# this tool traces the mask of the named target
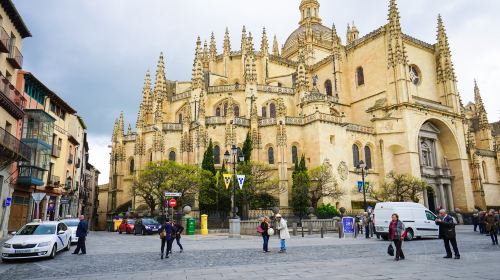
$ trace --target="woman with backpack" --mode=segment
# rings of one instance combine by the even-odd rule
[[[258,228],[258,232],[261,233],[261,234],[263,238],[263,251],[264,253],[268,253],[269,252],[268,248],[268,244],[270,236],[268,231],[270,227],[270,221],[269,217],[265,216],[263,219],[263,220]]]

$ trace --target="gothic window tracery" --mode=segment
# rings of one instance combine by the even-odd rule
[[[352,147],[353,159],[353,163],[354,167],[357,167],[359,164],[359,147],[355,144],[353,144]]]
[[[216,108],[216,113],[214,114],[218,117],[222,116],[221,115],[221,111],[220,108]]]
[[[220,164],[220,148],[217,144],[214,148],[214,164]]]
[[[182,114],[179,114],[178,119],[179,124],[182,124],[183,116]]]
[[[328,96],[332,96],[332,84],[331,79],[330,81],[329,79],[325,81],[324,85],[326,93]]]
[[[240,113],[239,106],[235,105],[234,108],[234,113],[235,117],[239,117],[240,115]]]
[[[132,158],[129,163],[129,174],[133,174],[135,169],[134,159]]]
[[[170,151],[169,154],[168,158],[170,162],[171,161],[175,161],[176,159],[176,155],[175,151]]]
[[[268,163],[270,164],[274,164],[274,151],[272,147],[269,147],[268,150]]]
[[[298,162],[298,151],[297,146],[292,146],[292,163],[295,164]]]
[[[371,150],[369,146],[365,146],[364,150],[365,156],[365,160],[366,168],[371,169],[372,169],[372,161]]]
[[[262,108],[262,118],[267,118],[267,109],[264,105]]]
[[[270,118],[276,118],[276,105],[273,103],[272,103],[269,105],[270,109]]]
[[[421,80],[421,73],[419,69],[416,65],[410,65],[409,68],[409,73],[410,81],[416,86],[420,84]]]
[[[361,66],[356,69],[356,81],[358,86],[361,86],[365,84],[364,77],[364,71],[362,67]]]

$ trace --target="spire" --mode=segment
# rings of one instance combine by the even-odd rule
[[[207,42],[205,39],[204,44],[202,56],[202,60],[204,69],[208,69],[210,60],[208,46]]]
[[[309,83],[307,75],[307,70],[305,64],[306,60],[305,55],[305,49],[304,38],[300,36],[299,40],[298,53],[298,62],[299,64],[297,70],[297,91],[301,92],[305,92],[308,91],[309,87]]]
[[[337,60],[338,59],[341,60],[341,43],[340,38],[338,35],[335,24],[333,22],[332,27],[332,46],[333,54]]]
[[[486,111],[484,106],[478,85],[476,80],[474,80],[474,95],[476,111],[476,114],[479,119],[479,125],[481,129],[488,128],[489,124]]]
[[[123,136],[124,134],[124,123],[123,110],[120,114],[120,116],[118,122],[117,133],[119,133],[119,136]]]
[[[241,50],[242,54],[245,54],[247,49],[247,39],[246,28],[244,25],[242,31],[241,46]]]
[[[151,87],[151,79],[150,72],[151,71],[147,70],[142,93],[143,97],[142,96],[142,101],[141,105],[142,109],[146,112],[148,112],[150,111],[151,101],[151,92],[152,94]]]
[[[130,122],[128,125],[127,134],[127,135],[131,135],[132,134],[132,130]]]
[[[227,27],[226,28],[224,39],[223,52],[224,56],[229,56],[231,51],[230,39],[229,35],[229,31]]]
[[[215,61],[217,56],[217,50],[215,38],[213,31],[211,34],[210,47],[210,59],[211,61]]]
[[[196,46],[195,51],[195,59],[201,58],[202,54],[202,52],[201,41],[200,36],[197,36]]]
[[[317,23],[321,23],[321,19],[319,15],[319,11],[320,5],[318,1],[316,0],[302,0],[300,4],[299,8],[301,15],[301,21],[298,23],[301,25],[305,24],[307,22]]]
[[[154,94],[155,101],[157,102],[161,101],[166,93],[166,78],[165,74],[164,59],[163,54],[161,51],[157,67],[156,75],[155,79]]]
[[[403,43],[402,36],[402,32],[400,22],[400,18],[399,11],[397,7],[396,0],[390,0],[388,20],[389,22],[387,26],[388,30],[389,37],[388,48],[388,67],[394,67],[401,64],[403,65],[407,65],[407,55],[405,47]]]
[[[441,15],[439,13],[438,18],[437,43],[436,47],[437,57],[437,66],[438,82],[452,81],[456,81],[456,77],[453,64],[451,60],[451,53],[449,45],[448,38],[446,32]]]
[[[298,62],[301,63],[305,63],[305,48],[304,39],[301,35],[298,40]]]
[[[244,76],[246,84],[247,83],[256,83],[257,81],[257,74],[255,58],[254,54],[254,50],[252,33],[250,32],[248,37],[247,46],[247,52],[246,52],[248,55],[245,61],[245,71]]]
[[[261,44],[261,54],[265,56],[267,56],[269,53],[269,47],[268,40],[265,27],[263,29]]]
[[[197,38],[195,52],[195,57],[193,65],[192,74],[192,89],[200,89],[204,87],[204,83],[203,62],[203,53],[201,47],[201,41],[199,35]]]
[[[250,54],[254,54],[254,50],[253,37],[251,32],[249,32],[249,35],[246,42],[247,48],[247,53]]]
[[[273,55],[275,56],[279,56],[279,47],[276,35],[274,35],[273,44]]]
[[[112,140],[113,142],[117,141],[118,125],[119,122],[118,119],[115,119],[112,135]]]

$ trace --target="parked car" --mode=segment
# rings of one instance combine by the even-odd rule
[[[78,224],[79,224],[80,220],[75,218],[68,218],[66,219],[60,220],[65,223],[71,231],[71,243],[77,243],[78,241],[78,237],[76,236],[76,232]]]
[[[133,219],[123,219],[119,227],[118,228],[118,233],[121,234],[124,232],[127,234],[131,234],[134,230],[135,224],[135,220]]]
[[[59,251],[64,250],[69,250],[71,243],[71,231],[64,222],[58,221],[46,221],[44,222],[35,222],[29,223],[22,227],[18,232],[14,232],[14,236],[3,244],[1,251],[1,257],[4,262],[12,259],[37,258],[42,258],[46,257],[50,258],[54,258]]]
[[[387,240],[388,238],[389,227],[392,214],[396,212],[399,216],[399,219],[404,223],[406,230],[406,239],[411,240],[415,238],[429,237],[438,238],[439,227],[435,223],[436,215],[424,206],[422,204],[410,202],[384,202],[382,203],[377,203],[374,212],[374,223],[376,232],[381,234],[382,238]]]
[[[159,222],[152,218],[145,218],[141,219],[137,219],[135,222],[134,235],[139,234],[146,235],[144,234],[149,234],[158,233],[159,229],[160,229],[161,225]]]

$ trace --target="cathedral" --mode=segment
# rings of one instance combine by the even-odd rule
[[[243,27],[240,47],[231,46],[229,32],[227,28],[219,52],[217,40],[212,33],[207,43],[197,39],[191,81],[168,81],[162,53],[159,58],[153,84],[150,73],[146,75],[134,131],[130,124],[126,130],[122,114],[117,120],[113,129],[110,171],[110,209],[143,209],[141,201],[132,197],[130,191],[134,179],[150,161],[171,160],[181,163],[200,165],[209,140],[213,142],[216,168],[222,165],[224,152],[234,145],[241,148],[248,132],[253,142],[252,160],[267,163],[275,170],[280,208],[289,208],[291,200],[291,176],[295,162],[304,154],[308,168],[328,164],[345,194],[338,202],[325,198],[323,202],[350,209],[362,209],[363,194],[358,192],[357,183],[362,179],[358,167],[361,160],[367,165],[366,179],[372,189],[381,186],[389,172],[407,173],[425,180],[429,186],[422,194],[421,202],[432,210],[442,207],[470,212],[475,208],[500,207],[500,122],[489,124],[478,85],[474,85],[475,101],[464,106],[459,94],[448,39],[441,15],[437,17],[437,41],[429,44],[404,33],[396,1],[390,0],[387,23],[363,35],[354,24],[348,26],[346,39],[338,36],[336,25],[326,26],[320,15],[319,0],[302,0],[299,7],[300,17],[297,28],[280,47],[276,37],[269,37],[264,28],[257,39]],[[260,48],[255,47],[255,40],[260,40]]]

